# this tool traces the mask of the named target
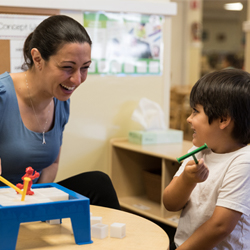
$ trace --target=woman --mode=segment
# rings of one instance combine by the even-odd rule
[[[91,63],[91,41],[84,27],[68,16],[59,15],[46,18],[26,39],[23,50],[25,62],[23,66],[24,72],[10,74],[6,72],[0,76],[0,156],[2,164],[2,176],[15,184],[21,181],[21,177],[24,175],[26,167],[31,166],[40,173],[40,177],[33,182],[40,183],[53,182],[57,174],[63,131],[69,117],[69,99],[72,93],[86,80],[88,69]],[[59,183],[59,184],[90,198],[91,204],[120,208],[112,183],[106,174],[99,172],[89,172],[72,177]]]

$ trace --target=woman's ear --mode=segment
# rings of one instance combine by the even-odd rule
[[[219,121],[220,125],[220,129],[224,129],[227,128],[231,123],[232,125],[232,120],[230,116],[225,116],[227,117],[221,117],[220,119],[220,123]]]
[[[31,55],[34,63],[35,68],[38,68],[36,69],[41,70],[42,68],[42,64],[43,60],[41,55],[38,49],[37,48],[33,48],[31,51]]]

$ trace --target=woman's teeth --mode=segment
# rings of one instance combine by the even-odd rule
[[[61,84],[62,87],[66,89],[71,91],[74,90],[75,87],[71,87]]]

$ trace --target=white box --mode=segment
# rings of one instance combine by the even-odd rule
[[[92,216],[90,218],[91,222],[91,226],[97,224],[98,223],[102,223],[102,217]]]
[[[108,225],[102,224],[103,223],[98,223],[92,226],[91,227],[91,235],[92,237],[102,239],[107,237],[108,235]]]
[[[62,223],[62,220],[60,219],[56,219],[52,220],[46,220],[46,223],[52,225],[57,225]]]
[[[126,225],[123,223],[114,223],[110,225],[110,237],[119,238],[124,238],[126,235]]]
[[[145,145],[150,144],[154,144],[173,143],[179,143],[183,141],[183,131],[179,130],[169,129],[165,130],[154,130],[146,131],[138,130],[130,131],[128,137],[129,142],[137,144]]]

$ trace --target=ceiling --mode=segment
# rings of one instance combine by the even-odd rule
[[[243,5],[243,9],[246,8],[247,2],[247,0],[203,0],[203,8],[207,10],[217,10],[224,11],[224,4],[226,3],[241,2]]]
[[[224,19],[237,19],[246,20],[247,12],[247,0],[203,0],[203,18]],[[233,2],[241,2],[243,5],[243,10],[241,11],[229,11],[224,9],[224,4],[228,3],[232,3]]]

